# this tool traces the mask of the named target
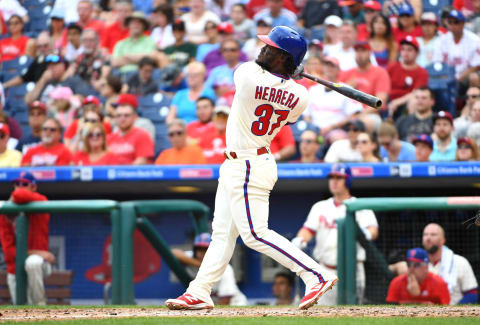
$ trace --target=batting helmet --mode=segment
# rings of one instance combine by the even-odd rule
[[[258,38],[268,45],[278,48],[288,53],[292,56],[295,66],[300,65],[306,53],[307,49],[307,44],[304,38],[297,32],[289,27],[283,26],[278,26],[273,28],[268,35],[258,35]]]
[[[209,233],[202,233],[195,236],[194,241],[194,247],[209,247],[211,240],[211,234]]]
[[[331,170],[328,175],[329,179],[332,176],[340,176],[345,178],[345,184],[348,189],[351,189],[352,175],[350,167],[349,167],[344,164],[334,164]]]

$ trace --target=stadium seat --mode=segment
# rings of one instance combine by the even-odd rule
[[[7,81],[20,74],[21,74],[26,71],[32,62],[32,58],[29,57],[25,55],[24,55],[12,60],[4,61],[2,65],[1,73],[3,77],[3,82]]]
[[[431,12],[435,13],[436,16],[439,17],[441,16],[441,12],[444,7],[451,6],[452,2],[453,1],[447,0],[422,0],[423,13],[424,12]]]
[[[444,110],[449,110],[454,116],[455,110],[456,98],[458,93],[457,82],[455,75],[455,67],[439,62],[435,62],[427,66],[426,69],[429,75],[429,88],[432,89],[435,95],[435,111]]]
[[[311,28],[308,34],[308,41],[310,42],[315,39],[319,40],[323,42],[324,38],[324,32],[325,34],[324,28],[314,27],[315,28]]]

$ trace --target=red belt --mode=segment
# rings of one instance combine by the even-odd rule
[[[330,269],[336,270],[337,268],[337,266],[330,265],[326,264],[323,264],[324,266]]]
[[[260,155],[268,153],[268,149],[266,147],[262,147],[257,149],[257,155]],[[237,159],[238,157],[236,153],[237,152],[230,151],[232,152],[229,152],[230,157],[234,159]],[[224,155],[226,159],[230,159],[225,151]]]

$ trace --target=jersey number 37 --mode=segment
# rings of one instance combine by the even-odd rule
[[[258,120],[254,121],[251,126],[251,130],[253,134],[258,136],[262,136],[268,133],[268,135],[272,135],[275,129],[279,127],[282,121],[286,120],[290,111],[288,110],[275,110],[272,105],[268,104],[264,104],[257,106],[254,113],[258,118]],[[276,121],[272,124],[271,124],[272,117],[275,113],[276,117]],[[270,129],[270,124],[272,125]],[[275,117],[272,118],[275,119]]]

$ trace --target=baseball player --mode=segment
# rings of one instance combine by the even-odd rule
[[[323,294],[334,286],[338,279],[335,275],[329,272],[320,272],[321,266],[285,238],[268,228],[269,195],[277,180],[277,169],[275,158],[270,152],[269,146],[273,138],[286,123],[295,123],[307,105],[307,90],[291,78],[299,76],[300,71],[297,67],[301,64],[307,49],[306,40],[290,27],[277,26],[267,35],[257,36],[266,44],[262,49],[256,61],[242,64],[234,72],[234,80],[236,91],[227,124],[225,162],[221,165],[220,174],[215,203],[212,240],[196,277],[190,284],[185,293],[176,299],[166,300],[166,306],[170,309],[212,309],[214,305],[210,295],[213,284],[219,280],[224,272],[232,255],[236,241],[239,235],[247,246],[269,256],[302,278],[306,286],[306,294],[299,304],[299,309],[306,309],[314,305]]]
[[[336,222],[337,219],[345,217],[346,213],[346,208],[342,201],[354,198],[350,194],[352,176],[350,168],[343,164],[332,165],[332,169],[328,176],[329,189],[333,196],[329,199],[317,202],[313,205],[303,226],[299,231],[296,237],[291,242],[301,249],[305,249],[308,242],[315,237],[315,247],[313,251],[313,256],[320,264],[324,270],[328,270],[336,274],[337,270],[337,250],[338,232]],[[376,239],[378,236],[378,223],[372,210],[362,210],[355,213],[356,220],[368,240]],[[357,243],[357,296],[361,304],[365,286],[365,272],[363,263],[366,259],[366,251]],[[335,287],[330,294],[319,299],[318,303],[324,305],[336,305],[338,293]]]

